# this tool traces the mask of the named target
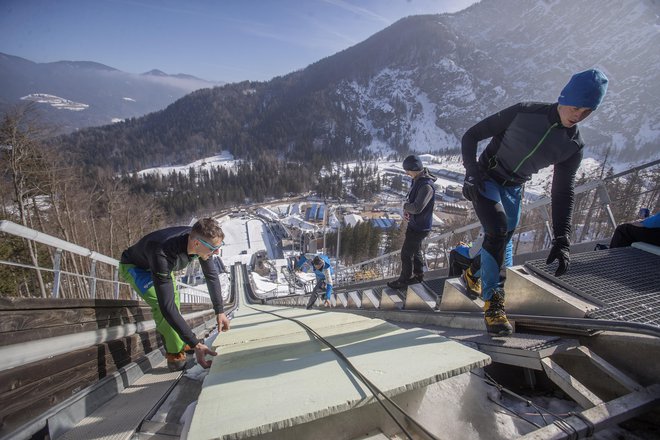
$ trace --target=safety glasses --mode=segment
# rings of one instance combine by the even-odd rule
[[[217,246],[215,246],[211,244],[200,238],[197,238],[197,240],[210,250],[210,251],[215,252],[218,250],[219,250],[223,243],[221,243]]]

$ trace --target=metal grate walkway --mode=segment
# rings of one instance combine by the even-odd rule
[[[434,293],[438,296],[438,303],[440,302],[444,288],[446,277],[441,277],[443,278],[439,278],[426,280],[424,284]]]
[[[546,265],[544,260],[535,260],[524,263],[527,268],[539,275],[575,294],[599,304],[599,308],[587,313],[587,317],[599,319],[607,319],[648,324],[660,327],[660,256],[635,248],[629,247],[602,250],[571,255],[570,270],[559,278],[554,276],[557,264]]]

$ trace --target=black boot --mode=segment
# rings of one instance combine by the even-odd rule
[[[394,289],[398,290],[406,288],[410,284],[404,280],[398,279],[387,283],[387,286],[393,289]]]

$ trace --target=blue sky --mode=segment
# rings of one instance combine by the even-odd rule
[[[358,43],[405,16],[431,13],[454,12],[473,4],[475,0],[64,0],[0,0],[0,51],[36,62],[68,60],[99,62],[126,72],[137,73],[158,69],[170,74],[187,73],[207,80],[232,82],[244,80],[265,80],[297,70]]]

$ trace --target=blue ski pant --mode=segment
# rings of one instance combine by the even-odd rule
[[[480,192],[478,199],[472,202],[485,234],[480,258],[481,268],[482,296],[484,300],[490,300],[495,289],[503,288],[506,278],[506,267],[511,266],[513,257],[512,246],[512,237],[520,219],[522,186],[503,186],[487,178],[484,182],[484,188]]]

